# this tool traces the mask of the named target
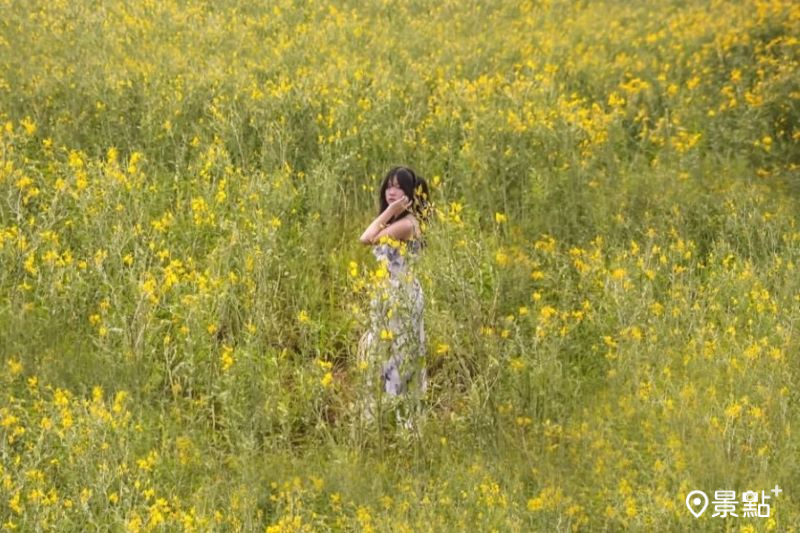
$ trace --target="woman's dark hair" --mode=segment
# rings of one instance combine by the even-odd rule
[[[379,199],[380,205],[379,214],[386,210],[389,205],[385,196],[386,191],[392,181],[396,179],[398,186],[412,202],[411,209],[421,224],[428,221],[431,207],[429,196],[430,192],[427,182],[423,177],[419,176],[411,169],[407,167],[398,166],[390,169],[387,173],[380,188]],[[393,218],[389,223],[392,223],[406,214],[402,213]]]

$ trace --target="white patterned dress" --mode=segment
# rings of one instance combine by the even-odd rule
[[[396,241],[373,246],[372,251],[377,260],[385,263],[385,275],[376,277],[370,304],[370,327],[361,340],[359,348],[360,363],[366,363],[367,389],[370,394],[384,393],[392,398],[397,409],[398,420],[408,424],[409,417],[418,405],[418,401],[427,391],[427,376],[425,366],[425,334],[423,317],[424,297],[421,285],[414,275],[412,268],[421,248],[420,241],[414,239],[407,241]],[[374,395],[367,400],[366,414],[370,419],[374,414]],[[376,388],[378,376],[380,387]]]

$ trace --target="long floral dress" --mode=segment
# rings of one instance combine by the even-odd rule
[[[388,402],[395,407],[398,421],[409,425],[410,418],[427,390],[427,375],[425,367],[425,334],[423,317],[424,295],[420,284],[413,272],[413,264],[419,255],[421,244],[419,240],[414,239],[407,241],[390,241],[373,246],[372,251],[376,258],[386,268],[379,268],[375,277],[370,305],[370,327],[361,340],[359,348],[359,362],[366,371],[367,397],[365,415],[371,419],[375,413],[375,396],[389,395]]]

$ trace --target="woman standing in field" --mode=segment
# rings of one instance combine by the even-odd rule
[[[360,237],[360,243],[373,246],[372,252],[382,265],[376,277],[370,307],[370,326],[359,342],[359,366],[367,372],[367,403],[364,413],[369,420],[374,417],[375,397],[381,400],[385,393],[395,408],[398,421],[407,427],[412,425],[412,414],[427,389],[427,378],[425,366],[425,336],[423,320],[424,298],[421,287],[411,267],[425,245],[422,233],[423,222],[427,221],[429,206],[428,198],[429,190],[425,180],[406,167],[393,167],[385,176],[379,194],[380,213],[369,225]],[[378,374],[380,389],[376,389],[375,385]]]

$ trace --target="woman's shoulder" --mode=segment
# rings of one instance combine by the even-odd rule
[[[413,232],[412,239],[418,239],[422,237],[422,233],[419,221],[415,215],[409,213],[402,219],[408,219],[411,223],[413,227]]]

